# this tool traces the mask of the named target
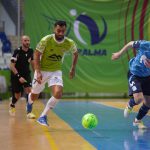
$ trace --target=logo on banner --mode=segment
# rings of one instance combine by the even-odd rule
[[[91,56],[107,56],[107,50],[104,48],[99,48],[101,47],[95,48],[96,44],[98,44],[102,42],[105,38],[107,34],[107,24],[104,18],[105,17],[101,17],[99,24],[101,24],[101,28],[100,26],[99,28],[98,22],[94,20],[91,16],[84,13],[77,15],[77,13],[75,9],[71,9],[70,11],[70,15],[73,16],[75,16],[75,20],[72,22],[67,22],[67,27],[66,36],[69,36],[70,32],[74,32],[75,37],[76,37],[81,44],[85,45],[87,46],[84,46],[78,47],[78,52],[79,50],[80,55]],[[43,14],[43,16],[46,20],[48,23],[48,30],[52,30],[53,25],[57,19]],[[82,25],[86,26],[86,30],[82,30]],[[91,42],[87,41],[89,38],[87,37],[90,37],[90,41]],[[86,32],[86,35],[83,34]],[[55,57],[53,56],[52,56],[53,58]]]
[[[102,16],[101,19],[102,23],[104,27],[103,26],[103,30],[104,31],[100,31],[100,29],[95,21],[96,20],[94,20],[89,16],[85,14],[84,15],[83,13],[79,15],[74,22],[73,26],[74,30],[74,33],[77,38],[82,44],[86,45],[88,44],[82,37],[80,31],[80,24],[82,23],[88,28],[91,38],[91,45],[94,45],[99,43],[104,40],[105,36],[106,38],[107,30],[107,25],[105,20]],[[73,16],[77,16],[75,15],[77,14],[75,9],[71,9],[73,10],[70,10],[70,14]],[[101,32],[101,34],[99,33]]]

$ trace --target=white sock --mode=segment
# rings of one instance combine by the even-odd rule
[[[139,120],[136,118],[135,117],[135,122],[140,122],[142,120]]]
[[[58,102],[59,100],[60,99],[56,99],[56,98],[52,96],[48,101],[45,108],[40,117],[45,116],[43,115],[47,115],[49,110],[54,108]]]
[[[31,93],[29,93],[28,96],[28,103],[31,104],[34,102],[31,100]]]

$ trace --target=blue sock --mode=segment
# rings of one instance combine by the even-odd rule
[[[130,108],[131,107],[132,107],[138,104],[135,103],[135,101],[133,97],[131,98],[130,99],[128,103]]]
[[[143,104],[139,110],[139,111],[136,117],[138,119],[136,120],[141,120],[148,112],[150,108],[148,107],[144,104]]]

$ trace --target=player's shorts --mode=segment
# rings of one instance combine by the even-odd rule
[[[131,96],[135,93],[143,92],[143,96],[144,95],[150,96],[150,76],[146,77],[140,77],[133,75],[130,71],[128,74],[128,78],[129,92],[129,96]]]
[[[31,76],[29,75],[25,75],[27,76],[23,77],[27,82],[23,83],[23,84],[19,82],[19,80],[15,75],[11,74],[11,82],[12,92],[17,93],[24,91],[23,90],[23,88],[31,87],[32,85]]]
[[[34,76],[32,83],[32,93],[37,94],[41,93],[44,89],[45,88],[45,84],[48,83],[48,87],[50,87],[54,85],[58,85],[63,87],[62,72],[63,71],[46,72],[48,71],[41,71],[42,75],[42,80],[41,84],[38,83],[36,79],[37,79],[37,74],[35,71]]]

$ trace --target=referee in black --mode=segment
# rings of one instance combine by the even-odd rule
[[[30,48],[30,37],[26,35],[23,35],[21,38],[21,45],[19,48],[15,49],[13,54],[11,58],[10,68],[11,72],[11,77],[12,95],[12,100],[10,104],[9,111],[9,112],[11,116],[15,116],[15,105],[18,100],[21,96],[23,89],[27,95],[28,94],[31,92],[31,77],[30,64],[31,64],[33,71],[34,69],[33,50],[33,49]],[[30,119],[36,118],[34,117],[36,116],[32,113],[27,113],[27,117]]]

